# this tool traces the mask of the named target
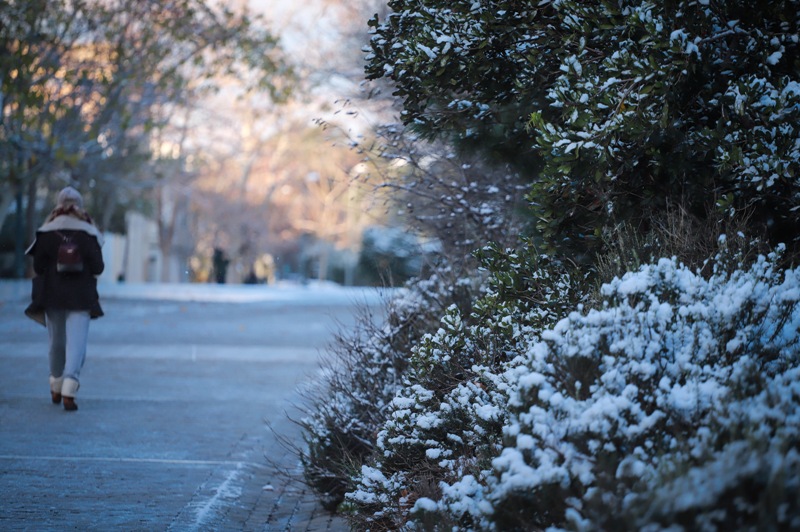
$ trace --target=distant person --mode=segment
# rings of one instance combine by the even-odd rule
[[[57,405],[63,401],[64,410],[73,411],[78,409],[75,399],[79,386],[79,376],[85,361],[90,319],[103,316],[97,289],[97,277],[105,270],[101,250],[102,236],[89,215],[83,208],[83,200],[79,192],[70,186],[59,192],[56,208],[48,215],[45,223],[36,231],[36,238],[26,253],[32,255],[35,276],[32,282],[32,302],[24,313],[46,327],[49,335],[50,389],[52,402]]]
[[[227,270],[229,262],[230,262],[225,255],[224,251],[216,247],[213,252],[212,261],[212,266],[213,268],[215,281],[219,284],[224,284],[226,281]]]

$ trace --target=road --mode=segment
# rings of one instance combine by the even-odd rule
[[[278,440],[299,441],[299,429],[288,417],[302,415],[294,406],[301,402],[298,389],[312,381],[318,370],[318,358],[338,328],[354,322],[354,300],[289,301],[260,301],[241,303],[108,299],[103,301],[106,317],[92,322],[87,359],[81,378],[77,412],[67,412],[49,402],[46,330],[23,316],[24,301],[4,301],[0,309],[0,530],[348,530],[344,521],[321,510],[303,484],[297,457]]]

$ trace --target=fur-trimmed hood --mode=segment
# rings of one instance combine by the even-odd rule
[[[37,234],[43,232],[51,232],[65,230],[71,230],[82,231],[96,238],[101,247],[103,244],[103,234],[92,224],[68,215],[61,215],[46,223],[37,230]],[[36,242],[35,240],[26,251],[26,254],[30,254],[35,246]]]

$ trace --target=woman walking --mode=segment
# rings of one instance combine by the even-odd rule
[[[26,254],[32,255],[35,275],[33,280],[32,303],[25,311],[28,316],[46,326],[49,334],[50,387],[52,403],[63,403],[65,411],[74,411],[78,409],[75,399],[79,386],[79,376],[85,361],[90,319],[97,318],[103,315],[97,291],[97,277],[102,273],[104,266],[101,249],[102,236],[85,210],[80,192],[71,187],[67,187],[59,192],[56,208],[49,214],[44,225],[37,230],[36,237]]]

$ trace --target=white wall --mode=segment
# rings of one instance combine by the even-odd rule
[[[121,235],[108,233],[104,235],[103,255],[106,267],[104,273],[100,278],[100,282],[116,282],[122,274],[126,282],[138,283],[147,282],[160,282],[161,262],[161,255],[158,245],[158,230],[155,222],[136,212],[129,212],[126,216],[127,235]]]
[[[105,264],[105,268],[103,273],[98,280],[101,282],[116,282],[119,275],[125,271],[124,259],[125,255],[125,248],[127,240],[124,235],[109,233],[104,233],[104,244],[102,248],[103,259]]]

